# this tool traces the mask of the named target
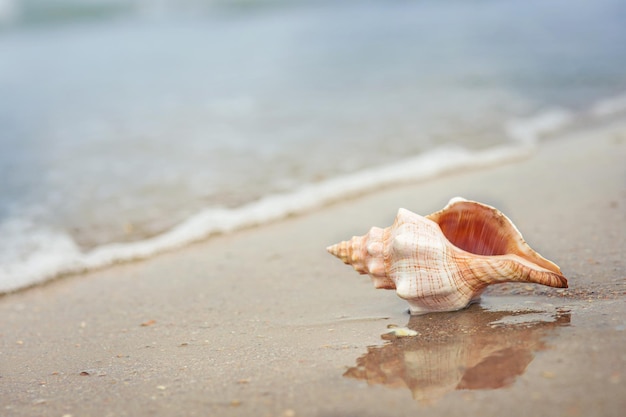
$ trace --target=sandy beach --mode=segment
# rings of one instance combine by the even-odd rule
[[[531,157],[507,165],[451,174],[425,182],[386,189],[279,222],[221,236],[145,261],[129,263],[90,273],[61,278],[50,283],[0,297],[0,416],[398,416],[405,415],[458,416],[479,415],[622,416],[626,406],[626,263],[626,122],[615,121],[546,140]],[[495,205],[512,219],[532,247],[561,266],[571,288],[563,290],[524,284],[503,284],[488,291],[480,304],[458,312],[409,317],[406,303],[390,291],[375,290],[366,276],[361,276],[325,252],[325,247],[377,226],[389,226],[400,206],[425,215],[441,208],[455,195]],[[407,326],[419,332],[417,337],[394,340],[380,338],[390,325]]]

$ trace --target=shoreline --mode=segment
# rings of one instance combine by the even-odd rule
[[[148,259],[216,236],[280,221],[291,216],[304,215],[346,200],[362,197],[392,187],[415,184],[435,180],[439,177],[515,163],[531,157],[543,146],[555,137],[579,134],[589,129],[604,129],[620,121],[620,116],[623,112],[624,97],[619,95],[616,99],[601,101],[578,115],[581,120],[576,120],[569,111],[558,109],[549,109],[534,116],[512,122],[507,129],[511,142],[480,150],[470,150],[462,147],[444,146],[393,163],[351,173],[318,183],[304,184],[292,191],[282,194],[273,194],[232,209],[206,208],[164,232],[136,241],[107,243],[83,251],[70,235],[49,230],[37,231],[39,238],[34,246],[46,244],[21,259],[6,260],[0,272],[0,295],[21,290],[67,276],[103,269],[122,263]]]
[[[626,404],[622,394],[626,383],[626,360],[622,348],[626,339],[626,264],[622,256],[626,241],[626,167],[626,121],[615,122],[544,141],[530,158],[508,164],[453,173],[420,182],[391,187],[260,226],[221,235],[139,262],[126,263],[57,280],[0,297],[0,313],[5,318],[1,336],[0,409],[9,416],[46,415],[242,415],[311,416],[352,415],[368,416],[422,414],[436,416],[526,414],[620,416]],[[568,291],[507,283],[488,292],[480,304],[459,312],[408,317],[406,303],[389,291],[375,290],[369,281],[325,252],[325,246],[365,232],[372,226],[388,226],[401,206],[423,215],[437,210],[456,195],[494,205],[514,222],[532,248],[559,265],[571,284]],[[416,328],[420,342],[391,342],[380,339],[389,324]],[[511,372],[495,380],[477,381],[474,374],[489,374],[493,364]],[[435,346],[439,356],[429,356],[424,353]],[[513,362],[493,362],[505,357]]]

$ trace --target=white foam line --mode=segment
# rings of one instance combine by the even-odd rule
[[[597,103],[592,107],[591,112],[593,116],[599,117],[603,117],[615,115],[622,112],[626,112],[626,94],[625,94],[605,99]]]
[[[512,120],[507,123],[506,130],[510,138],[523,144],[532,145],[536,144],[542,136],[556,131],[564,127],[573,122],[574,116],[571,112],[564,109],[555,108],[546,110],[534,116],[526,118]]]
[[[514,144],[472,152],[460,147],[444,147],[388,165],[336,178],[320,183],[306,185],[291,193],[267,196],[259,200],[235,209],[206,209],[163,234],[137,242],[106,244],[86,253],[81,252],[69,236],[44,230],[37,233],[26,233],[38,249],[26,259],[21,258],[0,266],[0,293],[12,291],[65,274],[74,273],[105,267],[114,263],[142,259],[198,241],[217,233],[225,233],[278,220],[287,216],[311,210],[327,204],[388,186],[424,180],[454,170],[483,167],[506,162],[528,156],[542,135],[556,131],[573,122],[575,118],[571,112],[558,108],[546,110],[530,118],[513,120],[505,127]],[[626,110],[626,94],[599,102],[591,110],[591,114],[599,117],[612,115]]]
[[[228,232],[277,220],[293,214],[301,213],[333,202],[384,186],[426,179],[454,169],[484,166],[502,162],[525,155],[530,148],[517,146],[503,147],[473,153],[460,148],[450,148],[434,151],[394,164],[337,178],[322,183],[307,185],[291,193],[267,196],[255,202],[231,210],[219,209],[206,209],[169,231],[158,236],[138,242],[105,245],[85,255],[83,261],[88,268],[103,266],[116,261],[144,258],[163,251],[183,246],[191,242],[203,239],[212,234]]]
[[[400,162],[336,178],[320,183],[306,185],[291,193],[269,196],[235,209],[206,209],[163,234],[137,242],[107,244],[82,254],[68,236],[58,236],[64,241],[62,253],[42,251],[12,267],[3,266],[0,270],[0,292],[8,292],[62,275],[100,268],[119,262],[142,259],[204,239],[213,234],[228,232],[281,219],[289,215],[300,213],[349,197],[386,186],[423,180],[458,169],[481,167],[502,163],[528,155],[533,147],[509,145],[474,152],[458,147],[440,148]]]

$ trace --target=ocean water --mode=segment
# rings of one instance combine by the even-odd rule
[[[574,0],[321,1],[259,1],[0,0],[0,292],[11,291],[64,274],[149,256],[221,232],[259,224],[383,186],[528,155],[547,135],[581,121],[626,115],[626,2],[619,0],[578,1]]]

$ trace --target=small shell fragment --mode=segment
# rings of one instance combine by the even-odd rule
[[[384,340],[404,337],[413,337],[418,335],[417,331],[410,329],[406,327],[395,327],[391,328],[381,336]]]

